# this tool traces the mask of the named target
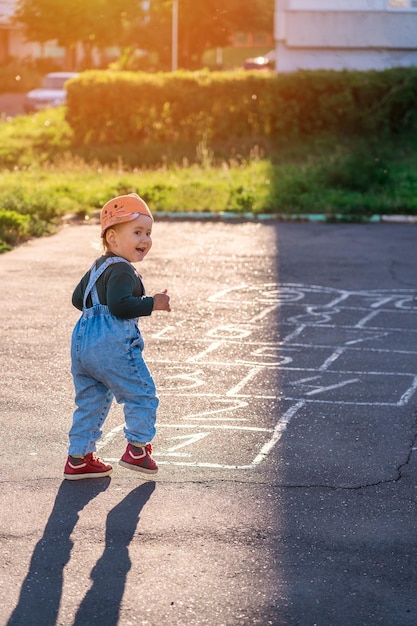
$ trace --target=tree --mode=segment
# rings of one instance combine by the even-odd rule
[[[25,0],[19,0],[14,15],[14,20],[18,23],[23,24],[25,35],[28,41],[35,41],[43,43],[56,38],[59,27],[49,16],[53,14],[55,0],[39,0],[35,1]]]
[[[122,48],[131,44],[134,38],[135,27],[139,27],[144,18],[143,0],[18,0],[15,16],[15,20],[24,26],[25,35],[28,40],[42,43],[53,40],[70,52],[75,50],[77,44],[82,44],[87,60],[94,47],[103,48],[116,45]]]
[[[229,45],[232,34],[240,30],[246,31],[263,30],[272,33],[273,25],[274,0],[178,0],[179,18],[179,45],[178,56],[179,66],[185,68],[196,68],[201,67],[201,60],[205,50],[216,47],[223,47]],[[150,0],[149,21],[146,27],[142,27],[140,36],[145,48],[157,52],[161,62],[166,67],[170,66],[171,48],[172,0]]]
[[[166,69],[170,68],[172,33],[172,0],[150,0],[147,4],[142,0],[18,0],[15,19],[24,26],[27,39],[44,43],[50,40],[55,40],[68,51],[69,58],[68,69],[74,69],[74,52],[79,43],[83,46],[87,65],[91,65],[90,59],[94,48],[101,50],[115,45],[122,50],[140,48],[158,53],[160,67]],[[206,49],[228,46],[232,33],[240,30],[246,31],[263,30],[272,32],[274,0],[179,0],[179,66],[191,69],[201,67],[201,58]]]

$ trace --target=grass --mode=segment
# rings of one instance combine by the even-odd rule
[[[369,219],[373,214],[417,214],[417,158],[416,139],[412,136],[386,140],[370,140],[322,136],[302,141],[281,142],[265,154],[258,146],[246,145],[243,140],[229,148],[208,146],[203,142],[195,146],[109,146],[95,150],[73,145],[71,129],[65,121],[63,109],[54,109],[33,115],[0,120],[0,251],[8,250],[27,238],[52,232],[61,223],[63,215],[72,214],[84,218],[97,210],[112,196],[135,191],[143,196],[152,210],[159,213],[174,212],[278,214],[283,217],[310,214],[322,214],[329,220],[339,219],[358,221]]]
[[[5,209],[31,213],[42,212],[46,215],[53,206],[57,217],[69,212],[84,215],[102,206],[111,196],[139,191],[153,211],[170,212],[208,211],[217,212],[247,208],[256,211],[262,210],[263,198],[268,194],[268,178],[270,174],[270,164],[266,161],[256,161],[236,167],[225,165],[221,168],[203,168],[199,167],[181,168],[161,168],[154,170],[125,170],[121,164],[119,168],[87,163],[65,156],[53,163],[40,167],[36,165],[25,169],[3,170],[0,174],[0,206]],[[249,196],[256,194],[258,198],[248,201]]]

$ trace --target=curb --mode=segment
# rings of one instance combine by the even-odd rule
[[[373,215],[359,220],[349,220],[341,214],[330,216],[323,214],[256,214],[247,212],[243,213],[227,212],[174,212],[154,211],[153,214],[158,221],[182,220],[185,221],[203,221],[256,222],[266,223],[269,222],[302,222],[325,223],[394,223],[417,224],[417,216],[411,215]],[[99,210],[90,216],[83,218],[75,214],[71,214],[67,215],[62,218],[63,223],[99,223]]]
[[[325,214],[264,214],[242,213],[224,212],[220,213],[208,212],[161,212],[157,211],[153,213],[158,220],[196,220],[227,221],[278,222],[313,222],[330,223],[335,222],[364,223],[377,223],[381,222],[417,224],[417,216],[407,215],[373,215],[361,220],[347,220],[345,216],[341,215],[329,216]]]

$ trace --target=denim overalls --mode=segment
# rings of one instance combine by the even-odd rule
[[[75,403],[77,407],[73,416],[73,422],[69,435],[70,442],[69,455],[82,456],[96,450],[96,443],[102,435],[102,427],[110,409],[113,397],[124,406],[125,425],[124,432],[128,442],[134,444],[144,444],[151,441],[155,434],[156,409],[159,401],[156,395],[155,384],[142,355],[144,343],[137,324],[138,319],[124,319],[113,316],[107,306],[100,304],[95,283],[109,265],[120,262],[131,263],[120,257],[109,257],[97,270],[95,262],[90,271],[90,278],[84,296],[82,314],[73,331],[71,346],[72,372],[75,388]],[[87,309],[86,302],[90,291],[93,306]]]

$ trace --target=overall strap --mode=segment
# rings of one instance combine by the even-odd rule
[[[90,277],[84,294],[83,303],[83,308],[87,308],[86,304],[88,296],[91,291],[92,302],[93,306],[99,305],[100,303],[96,286],[96,282],[108,267],[113,264],[121,262],[124,262],[131,265],[129,261],[121,257],[108,257],[97,270],[96,265],[96,260],[93,264],[90,269]]]

